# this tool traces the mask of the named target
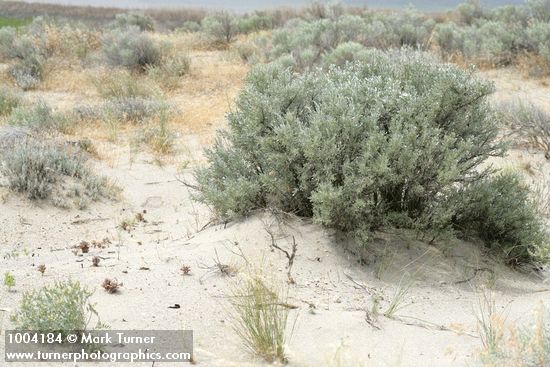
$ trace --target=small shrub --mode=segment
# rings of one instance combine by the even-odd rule
[[[189,72],[191,62],[189,57],[184,54],[178,54],[174,55],[171,55],[164,57],[160,65],[148,67],[147,70],[147,75],[163,86],[169,89],[175,89],[180,86],[181,78]]]
[[[286,299],[279,291],[268,287],[260,277],[257,275],[245,280],[233,290],[232,301],[235,312],[235,319],[234,330],[251,353],[259,356],[270,362],[286,362],[285,350],[288,310],[286,306]]]
[[[15,108],[8,117],[6,121],[8,125],[18,126],[41,130],[48,130],[56,127],[56,119],[50,106],[43,101],[39,101],[39,102],[30,107],[22,106]]]
[[[206,34],[214,43],[227,44],[231,43],[238,33],[238,25],[235,16],[228,12],[224,11],[205,17],[202,21],[201,25],[203,30]]]
[[[133,98],[137,97],[144,98],[155,96],[158,92],[155,88],[150,86],[142,81],[130,72],[126,70],[118,70],[103,74],[93,79],[93,82],[100,96],[104,98]]]
[[[154,31],[154,20],[150,16],[140,13],[127,13],[117,14],[115,17],[114,26],[121,28],[134,27],[138,27],[142,31]]]
[[[358,61],[365,61],[369,54],[365,47],[360,44],[353,42],[349,42],[341,44],[332,51],[326,54],[323,58],[323,62],[324,66],[328,68],[331,65],[343,66],[347,63],[352,63]]]
[[[192,33],[201,31],[201,25],[198,23],[194,21],[187,21],[183,23],[181,27],[176,30],[179,32],[188,32]]]
[[[64,334],[73,331],[82,331],[86,329],[90,316],[96,313],[89,301],[92,292],[86,288],[81,286],[79,282],[68,281],[54,283],[53,285],[44,287],[38,290],[32,290],[24,293],[19,306],[19,309],[15,315],[15,327],[20,330],[44,331],[58,331]]]
[[[115,29],[106,34],[103,39],[103,51],[110,65],[121,66],[131,69],[144,71],[147,67],[152,66],[159,65],[162,59],[162,51],[161,46],[154,41],[150,36],[142,32],[136,27],[132,27],[125,29]]]
[[[6,286],[10,291],[15,287],[16,283],[14,275],[9,272],[5,272],[4,275],[4,281],[3,279],[4,286]]]
[[[463,233],[471,233],[485,241],[486,245],[500,255],[511,265],[516,265],[537,259],[547,262],[550,251],[549,233],[545,228],[536,207],[530,198],[529,189],[518,174],[511,172],[502,172],[488,179],[468,185],[458,192],[459,200],[452,224]]]
[[[86,200],[96,200],[103,196],[110,197],[114,196],[114,187],[105,179],[94,175],[86,165],[83,157],[76,152],[60,147],[28,139],[6,152],[2,157],[2,164],[0,171],[7,179],[10,188],[14,191],[25,193],[30,199],[44,199],[50,197],[60,198],[65,197],[77,197],[80,201],[79,206],[83,206]],[[67,180],[74,180],[73,185],[68,187],[65,184]]]
[[[44,70],[44,59],[39,55],[33,55],[23,59],[18,63],[9,68],[9,72],[17,85],[24,90],[27,90],[35,88],[39,85],[43,78]]]
[[[491,367],[495,366],[512,367],[532,367],[547,366],[550,359],[550,311],[542,305],[534,314],[534,320],[527,322],[524,326],[506,325],[504,315],[496,310],[494,301],[486,296],[480,307],[480,311],[477,316],[480,333],[483,345],[479,358],[482,366]]]
[[[12,57],[13,45],[14,41],[17,36],[16,28],[12,27],[0,27],[0,58],[4,59]]]
[[[119,121],[135,123],[144,123],[159,115],[163,111],[167,109],[167,105],[164,101],[146,98],[136,97],[130,97],[126,98],[113,98],[108,101],[105,106],[106,113],[111,117]]]
[[[139,142],[147,144],[151,148],[153,152],[160,154],[168,154],[173,152],[175,136],[173,132],[168,125],[168,111],[165,110],[160,112],[158,121],[154,121],[152,127],[143,131],[143,132],[139,138]]]
[[[4,86],[0,87],[0,116],[9,115],[12,111],[14,109],[20,105],[22,101],[21,95],[13,90]]]
[[[500,116],[504,123],[521,142],[544,152],[547,159],[550,159],[550,115],[540,108],[531,103],[523,103],[519,101],[504,103],[499,105]]]

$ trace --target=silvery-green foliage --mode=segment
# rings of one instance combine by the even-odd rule
[[[154,31],[154,20],[149,16],[141,13],[131,12],[129,13],[125,13],[117,14],[114,22],[114,26],[119,28],[132,27],[138,27],[142,31]]]
[[[460,17],[460,20],[465,24],[471,25],[473,23],[477,20],[486,17],[486,9],[482,8],[481,4],[480,4],[479,0],[466,0],[466,1],[458,5],[456,9]]]
[[[78,157],[71,156],[67,152],[60,148],[41,144],[28,139],[4,154],[3,158],[3,163],[2,172],[7,178],[11,189],[15,191],[26,193],[30,199],[42,199],[48,197],[51,192],[53,184],[59,180],[60,176],[78,177],[82,177],[86,171],[83,160]]]
[[[155,116],[159,115],[163,111],[167,110],[169,106],[163,101],[154,99],[139,97],[125,97],[121,98],[112,98],[108,101],[106,103],[104,107],[104,112],[115,119],[127,122],[142,123],[147,121]]]
[[[526,33],[526,43],[528,48],[536,52],[543,57],[550,63],[550,23],[544,22],[534,22],[527,27],[525,31]]]
[[[90,200],[96,200],[103,196],[111,196],[113,188],[105,179],[94,174],[86,165],[84,157],[76,150],[71,150],[67,148],[37,141],[29,138],[16,144],[0,156],[0,173],[7,179],[10,190],[24,193],[31,199],[44,199],[52,196],[52,191],[56,193],[54,200],[63,197],[75,197],[82,202]],[[63,184],[66,178],[78,181],[68,192],[64,189]]]
[[[12,54],[13,44],[16,37],[16,29],[13,27],[0,27],[0,58],[11,58]]]
[[[456,195],[455,199],[457,208],[452,220],[455,227],[459,228],[463,234],[472,234],[484,240],[487,246],[503,257],[509,264],[514,265],[529,262],[534,259],[545,261],[550,261],[550,232],[546,229],[535,204],[530,198],[529,187],[517,173],[509,172],[504,172],[484,180],[463,186]]]
[[[30,106],[19,106],[13,110],[6,120],[7,124],[35,129],[47,129],[55,128],[56,120],[53,112],[50,106],[44,101],[41,100]]]
[[[8,114],[22,103],[22,98],[21,94],[17,92],[10,88],[1,85],[0,90],[0,117]]]
[[[131,69],[145,70],[149,66],[159,65],[162,59],[162,45],[157,44],[148,34],[141,32],[138,27],[133,26],[123,29],[116,28],[107,33],[102,39],[103,51],[108,61],[111,65],[118,66],[122,66]]]
[[[234,15],[226,11],[222,11],[204,18],[201,23],[202,29],[213,42],[224,43],[231,43],[239,31],[237,19]]]
[[[273,17],[269,15],[257,12],[257,13],[240,17],[237,20],[237,26],[240,33],[246,34],[263,30],[273,29],[274,26],[273,21]]]
[[[183,23],[182,26],[177,29],[178,32],[199,32],[201,29],[201,25],[198,23],[194,21],[187,21]]]
[[[546,22],[550,22],[550,0],[527,0],[527,5],[534,19]]]
[[[500,22],[488,20],[489,21],[481,20],[470,26],[460,26],[452,22],[443,23],[439,24],[435,27],[434,38],[444,55],[450,55],[454,53],[459,53],[469,59],[476,60],[493,64],[509,64],[518,51],[525,47],[521,45],[524,43],[523,30],[517,27]]]
[[[502,145],[494,141],[499,131],[485,98],[494,90],[491,85],[451,66],[438,64],[424,55],[403,51],[389,55],[370,50],[369,63],[330,69],[327,73],[316,70],[298,76],[278,63],[258,67],[251,72],[244,90],[238,98],[236,110],[227,116],[230,130],[220,135],[214,147],[206,153],[211,165],[197,170],[196,176],[201,188],[199,199],[214,207],[223,216],[239,215],[260,207],[274,207],[305,216],[313,216],[315,220],[327,226],[350,231],[377,228],[387,222],[392,212],[416,225],[428,227],[447,218],[435,218],[434,213],[447,213],[444,207],[446,197],[458,182],[480,179],[484,175],[475,169],[489,156],[502,154]]]
[[[392,32],[396,37],[398,41],[398,45],[392,45],[395,47],[408,46],[419,49],[426,49],[428,45],[428,39],[435,25],[435,21],[424,16],[418,12],[413,10],[409,10],[397,13],[396,15],[387,17],[386,22],[389,26]]]
[[[81,286],[79,282],[67,281],[58,283],[35,290],[31,290],[24,293],[20,302],[18,311],[15,315],[15,327],[20,330],[45,331],[58,331],[64,333],[74,331],[82,331],[86,329],[88,321],[92,313],[96,313],[89,301],[89,299],[93,292],[85,287]]]
[[[331,65],[342,66],[347,63],[359,61],[367,61],[368,57],[370,53],[364,46],[358,43],[354,42],[347,42],[339,45],[335,49],[328,53],[323,56],[323,65],[328,68]]]

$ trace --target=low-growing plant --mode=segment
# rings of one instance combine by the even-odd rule
[[[123,29],[116,28],[105,35],[102,41],[103,51],[109,64],[116,66],[121,66],[132,70],[145,71],[147,67],[160,65],[162,58],[162,46],[155,41],[147,34],[140,31],[138,27],[131,27]]]
[[[232,42],[238,33],[238,24],[235,16],[227,11],[223,11],[204,18],[201,24],[202,29],[210,39],[213,42],[221,44],[228,44]]]
[[[168,125],[168,111],[164,110],[159,113],[158,121],[153,121],[153,126],[147,129],[140,135],[139,140],[149,146],[153,152],[160,154],[168,154],[173,152],[174,146],[175,134]]]
[[[238,284],[232,291],[232,302],[235,312],[234,330],[251,353],[259,356],[270,362],[286,362],[285,345],[287,338],[288,307],[286,307],[286,295],[281,291],[265,284],[265,280],[256,274]]]
[[[485,241],[486,246],[502,257],[511,265],[518,265],[536,259],[547,261],[550,254],[549,234],[540,215],[537,207],[531,198],[529,188],[519,174],[514,172],[502,172],[485,180],[464,186],[457,194],[456,211],[452,220],[454,227],[464,234],[473,234]]]
[[[22,104],[22,99],[21,95],[12,89],[2,86],[0,89],[0,116],[8,115],[17,107]]]
[[[483,290],[481,293],[478,303],[478,309],[476,312],[476,316],[478,324],[478,331],[484,348],[491,354],[497,353],[504,336],[505,319],[504,314],[497,311],[495,301],[491,292]]]
[[[135,123],[144,123],[152,119],[168,109],[169,107],[165,101],[155,99],[136,97],[130,97],[126,98],[112,98],[107,101],[104,107],[105,113],[119,121]]]
[[[413,283],[411,280],[407,280],[404,278],[410,276],[408,275],[402,277],[393,295],[387,308],[383,313],[384,316],[391,318],[395,316],[397,312],[407,306],[407,304],[404,304],[405,298],[409,291]]]
[[[141,13],[133,12],[128,13],[122,13],[115,16],[114,26],[119,28],[132,27],[138,27],[142,31],[153,31],[155,28],[154,24],[154,20],[149,16],[145,14]]]
[[[104,98],[130,98],[135,97],[148,98],[157,95],[158,91],[153,87],[144,82],[127,70],[112,70],[92,79],[93,82],[100,96]]]
[[[57,121],[51,108],[45,101],[39,101],[31,106],[20,106],[14,109],[13,110],[6,120],[7,124],[15,126],[25,127],[38,130],[48,130],[55,129]]]
[[[50,197],[54,191],[57,197],[75,197],[83,204],[83,200],[97,200],[101,197],[114,197],[116,189],[106,179],[93,174],[86,164],[83,156],[76,151],[70,151],[66,148],[29,139],[26,140],[17,145],[3,155],[0,171],[6,178],[10,188],[14,191],[25,193],[31,199],[44,199]],[[62,184],[68,179],[76,180],[72,188],[64,188]]]
[[[546,366],[550,358],[550,311],[542,305],[534,313],[535,319],[520,327],[514,326],[506,327],[504,317],[499,313],[494,310],[494,306],[485,307],[485,315],[478,318],[480,325],[480,335],[482,336],[483,348],[479,356],[481,364],[488,367],[497,365],[505,367],[531,367]]]
[[[514,135],[520,139],[521,143],[526,144],[536,149],[544,151],[546,159],[550,159],[550,114],[535,105],[531,103],[526,103],[519,101],[502,103],[498,107],[499,112],[505,126],[509,128]]]
[[[15,286],[16,284],[15,277],[12,273],[8,272],[5,272],[3,281],[4,285],[5,286],[11,291]]]
[[[76,281],[66,281],[64,282],[58,282],[40,289],[28,291],[24,293],[19,305],[19,309],[14,316],[15,326],[17,330],[48,331],[58,331],[63,334],[73,331],[82,331],[86,329],[91,316],[97,313],[93,307],[89,302],[89,297],[94,293]]]
[[[189,72],[191,62],[189,56],[185,54],[175,54],[164,57],[160,65],[148,67],[146,72],[148,76],[154,79],[158,83],[169,89],[175,89],[180,86],[181,78]]]

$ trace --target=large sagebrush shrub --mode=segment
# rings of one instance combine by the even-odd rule
[[[256,208],[272,207],[308,217],[323,225],[362,236],[385,225],[434,231],[460,230],[453,224],[459,205],[451,201],[459,188],[486,180],[489,172],[479,167],[487,158],[504,154],[503,144],[497,141],[498,127],[487,100],[493,89],[492,85],[452,66],[440,64],[424,55],[404,51],[388,54],[370,50],[367,63],[348,65],[342,68],[331,68],[327,73],[317,70],[300,75],[276,63],[258,67],[250,73],[246,86],[237,101],[236,110],[228,115],[229,130],[219,135],[214,146],[206,154],[210,162],[207,167],[197,169],[196,176],[200,189],[197,199],[211,206],[223,217],[229,218],[247,213]],[[515,206],[530,205],[518,196]],[[530,216],[518,218],[530,225]],[[489,230],[493,222],[482,229]]]

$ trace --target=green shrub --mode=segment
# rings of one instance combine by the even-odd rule
[[[63,206],[69,206],[69,204],[60,200],[64,199],[75,198],[79,207],[85,207],[89,201],[98,199],[103,196],[108,197],[113,196],[113,187],[106,179],[93,174],[86,164],[83,156],[77,151],[72,151],[67,148],[56,146],[51,144],[38,142],[32,139],[27,139],[3,154],[0,169],[0,173],[7,179],[10,190],[24,193],[31,199],[44,199],[50,197],[58,201],[53,203]]]
[[[0,116],[6,115],[12,112],[12,110],[19,106],[22,102],[22,98],[20,94],[9,88],[2,86],[0,89]]]
[[[368,57],[369,53],[365,47],[360,44],[353,42],[349,42],[341,44],[332,51],[326,54],[323,58],[323,63],[327,68],[331,65],[344,66],[346,63],[360,61],[365,61]]]
[[[3,283],[10,291],[14,286],[15,288],[16,282],[15,277],[12,273],[8,272],[5,272],[4,275]]]
[[[17,34],[15,27],[2,27],[0,30],[0,58],[4,59],[7,58],[11,58],[12,52],[13,47],[12,47]]]
[[[201,25],[198,23],[194,21],[185,21],[181,27],[176,30],[179,32],[188,32],[192,33],[201,31]]]
[[[112,65],[117,66],[122,66],[130,69],[139,70],[144,70],[148,67],[160,64],[162,57],[162,47],[158,44],[148,35],[142,32],[136,27],[131,27],[124,29],[115,29],[107,33],[102,40],[103,50],[108,62]]]
[[[531,103],[524,103],[519,100],[514,102],[502,103],[498,106],[499,116],[506,127],[508,127],[515,137],[519,138],[518,143],[527,145],[533,148],[542,150],[546,158],[550,160],[550,114],[535,105]]]
[[[324,73],[317,71],[298,76],[278,64],[258,67],[249,75],[247,85],[237,101],[236,111],[228,115],[230,130],[219,137],[214,147],[206,153],[211,165],[197,170],[196,176],[201,188],[199,199],[213,206],[223,216],[245,214],[252,209],[269,206],[315,218],[319,223],[347,231],[377,228],[386,223],[392,212],[415,222],[433,222],[440,219],[433,216],[440,203],[458,181],[480,179],[474,168],[489,156],[502,153],[501,144],[494,141],[499,131],[485,98],[493,91],[492,86],[448,65],[441,65],[415,53],[401,52],[391,55],[370,51],[369,64],[349,66]]]
[[[147,75],[151,77],[160,84],[169,89],[174,89],[178,87],[182,77],[189,72],[191,62],[189,57],[185,54],[175,54],[164,57],[160,65],[147,68]]]
[[[544,259],[550,252],[549,232],[545,229],[535,204],[531,201],[528,187],[517,173],[503,172],[488,179],[464,186],[457,194],[458,198],[457,209],[452,221],[455,228],[463,233],[469,233],[481,238],[487,246],[502,256],[510,265],[517,265],[538,258]]]
[[[263,30],[273,29],[273,17],[265,14],[256,13],[248,16],[239,17],[237,21],[237,27],[240,33],[246,34]]]
[[[125,70],[118,70],[107,73],[96,78],[94,78],[93,82],[100,96],[104,98],[132,98],[136,97],[147,98],[151,97],[157,94],[158,92],[155,88],[143,82],[129,71]]]
[[[546,0],[527,0],[527,6],[530,11],[533,18],[540,21],[546,22],[550,22],[550,1]]]
[[[44,331],[55,331],[66,333],[73,331],[82,331],[86,329],[89,319],[92,314],[97,314],[89,302],[89,299],[93,292],[85,287],[81,286],[79,282],[66,281],[68,282],[58,282],[40,289],[28,291],[24,293],[19,306],[19,309],[15,315],[15,327],[20,330]]]
[[[127,13],[117,14],[115,18],[114,25],[120,28],[134,27],[138,27],[142,31],[154,31],[154,20],[149,16],[141,13],[137,13]]]
[[[56,127],[56,120],[53,112],[50,106],[45,101],[40,101],[32,106],[20,106],[14,109],[8,117],[6,121],[9,125],[25,127],[36,129],[41,129],[48,130]]]
[[[154,117],[159,115],[162,111],[168,109],[168,105],[164,101],[160,100],[137,97],[128,97],[126,98],[113,98],[108,101],[107,102],[104,107],[104,113],[117,120],[126,122],[137,123],[142,123],[146,122]]]
[[[238,26],[236,17],[229,12],[223,11],[210,16],[205,17],[202,21],[201,25],[203,30],[210,39],[214,42],[222,44],[226,44],[231,43],[238,33]]]

